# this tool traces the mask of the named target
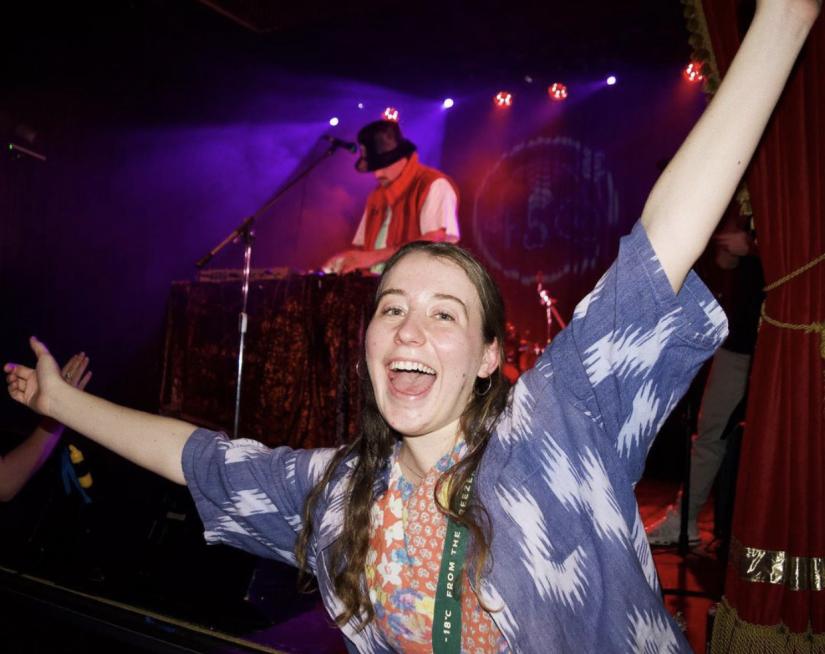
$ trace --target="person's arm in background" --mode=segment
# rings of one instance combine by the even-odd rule
[[[821,8],[821,0],[759,0],[753,21],[724,79],[711,103],[663,172],[650,193],[642,214],[641,222],[674,290],[679,290],[688,272],[704,249],[748,165],[807,35]]]
[[[65,428],[63,424],[45,416],[28,437],[5,456],[0,458],[0,501],[6,502],[12,500],[27,482],[49,457],[59,442]],[[81,390],[85,388],[89,381],[92,373],[86,371],[89,361],[88,357],[83,353],[77,353],[63,367],[61,374],[67,383]]]
[[[717,233],[713,238],[714,243],[717,252],[716,261],[719,266],[724,269],[730,269],[736,266],[739,258],[747,256],[758,256],[758,249],[755,240],[748,232],[740,228],[732,230],[728,230]]]
[[[129,460],[174,482],[185,484],[181,460],[183,447],[196,426],[179,420],[150,414],[123,407],[94,396],[74,387],[61,376],[61,371],[43,343],[32,337],[29,342],[37,358],[36,368],[9,363],[4,366],[9,395],[15,400],[46,417],[50,417]]]

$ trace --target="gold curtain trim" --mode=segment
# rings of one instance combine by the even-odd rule
[[[710,650],[711,654],[751,654],[755,652],[777,654],[825,654],[825,634],[813,632],[809,622],[808,631],[800,633],[791,631],[783,624],[768,626],[753,624],[740,619],[735,609],[724,599],[717,605]]]
[[[771,291],[807,271],[825,260],[825,252],[802,266],[772,283],[764,287],[763,290],[767,292]]]
[[[686,27],[690,35],[689,42],[693,50],[692,59],[703,62],[702,72],[705,78],[704,90],[709,97],[713,96],[718,88],[720,81],[719,70],[713,49],[708,27],[701,0],[682,0],[683,12],[686,22]]]
[[[825,322],[800,323],[798,324],[779,321],[767,315],[764,301],[761,308],[761,316],[764,321],[775,327],[796,331],[801,331],[807,333],[815,333],[820,335],[820,355],[825,361]]]
[[[818,591],[825,590],[825,557],[802,557],[790,556],[784,551],[765,550],[746,546],[733,538],[730,550],[730,563],[734,570],[744,579],[749,582],[781,585],[793,591]]]

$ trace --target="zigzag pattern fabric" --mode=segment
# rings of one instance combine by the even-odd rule
[[[693,272],[675,295],[640,223],[621,241],[618,257],[590,294],[580,302],[568,327],[560,333],[532,370],[522,376],[513,389],[509,406],[498,422],[479,469],[475,488],[492,521],[492,566],[475,590],[493,611],[490,615],[514,652],[678,653],[691,649],[662,604],[655,569],[633,491],[653,439],[700,367],[727,335],[724,312]],[[213,432],[198,429],[189,440],[183,454],[184,473],[205,525],[206,541],[227,543],[259,555],[295,564],[294,550],[304,500],[332,456],[333,450],[270,449],[253,441],[231,441]],[[318,507],[317,530],[312,539],[312,563],[327,610],[335,616],[342,608],[332,589],[327,552],[341,530],[348,475],[354,461],[343,462]],[[343,628],[351,650],[366,653],[393,652],[374,622],[359,632],[353,623]],[[388,477],[378,482],[375,495],[386,492]]]

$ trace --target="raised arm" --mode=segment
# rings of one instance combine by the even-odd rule
[[[43,343],[32,337],[31,347],[38,359],[35,370],[15,363],[4,365],[9,394],[12,398],[39,413],[63,424],[135,463],[180,484],[185,483],[181,465],[181,457],[184,444],[196,427],[183,421],[149,414],[123,407],[86,393],[65,380],[55,361]]]
[[[759,0],[754,18],[742,44],[714,98],[654,186],[644,208],[641,221],[674,290],[678,291],[690,269],[704,249],[747,167],[804,41],[821,8],[822,0]]]
[[[58,443],[64,430],[64,425],[50,418],[44,417],[28,437],[4,457],[0,457],[0,501],[11,501],[31,477],[49,457]],[[85,372],[90,359],[83,353],[78,353],[71,357],[61,371],[61,376],[70,384],[83,390],[91,378],[91,372]]]

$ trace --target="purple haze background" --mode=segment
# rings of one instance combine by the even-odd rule
[[[575,264],[553,280],[552,290],[565,317],[608,265],[620,235],[630,228],[657,173],[656,162],[672,153],[705,103],[698,88],[685,86],[675,68],[622,73],[618,85],[609,89],[597,80],[570,80],[571,98],[564,103],[549,103],[541,85],[513,89],[517,102],[509,112],[495,112],[490,99],[496,90],[479,82],[455,93],[456,107],[445,112],[439,98],[423,98],[360,82],[292,74],[261,64],[243,71],[243,82],[221,80],[213,86],[166,88],[151,111],[152,99],[144,98],[136,108],[113,97],[87,97],[65,85],[38,93],[37,100],[50,106],[45,138],[48,161],[2,159],[0,267],[3,303],[9,317],[2,326],[5,359],[31,361],[24,339],[31,333],[46,341],[61,360],[80,348],[93,355],[94,389],[113,399],[156,409],[166,300],[171,281],[194,278],[194,262],[267,200],[276,189],[325,152],[324,133],[353,141],[360,126],[378,117],[387,104],[400,108],[403,132],[418,145],[422,162],[445,169],[458,183],[462,193],[460,216],[464,245],[483,255],[485,251],[473,211],[480,180],[502,153],[534,138],[569,138],[601,154],[613,178],[616,207],[613,224],[606,230],[597,216],[579,229],[595,232],[600,252],[587,266],[576,267],[575,260],[588,255],[575,249],[563,254]],[[354,172],[354,155],[340,150],[294,187],[258,222],[253,268],[285,266],[297,270],[318,269],[327,256],[349,245],[374,178]],[[520,284],[497,272],[513,322],[534,340],[543,340],[544,313],[528,280],[535,272],[526,258]],[[213,268],[240,268],[243,248],[229,245],[209,266]],[[6,423],[29,424],[26,414],[4,402]],[[507,255],[516,266],[524,257],[516,248]],[[328,125],[332,115],[340,119],[338,127]]]

